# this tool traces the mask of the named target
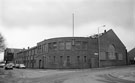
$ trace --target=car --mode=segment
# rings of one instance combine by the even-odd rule
[[[25,69],[27,67],[23,64],[19,64],[19,68],[21,69]]]
[[[15,66],[15,68],[19,68],[19,64],[15,64],[14,68]]]
[[[7,63],[5,66],[5,70],[9,69],[13,69],[14,64],[12,63]]]
[[[0,68],[3,68],[5,65],[5,63],[0,63]]]

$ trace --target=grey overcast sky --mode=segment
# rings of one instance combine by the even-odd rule
[[[104,28],[100,28],[100,32],[103,32],[104,29],[113,29],[114,31],[124,44],[127,48],[129,50],[135,47],[135,38],[134,40],[135,32],[135,4],[135,0],[0,0],[0,33],[2,33],[6,40],[7,47],[14,48],[26,48],[29,46],[31,47],[36,45],[36,43],[42,41],[42,40],[57,37],[63,37],[72,36],[72,13],[74,13],[75,17],[75,36],[79,36],[86,37],[93,34],[97,33],[97,28],[105,24],[107,26]]]

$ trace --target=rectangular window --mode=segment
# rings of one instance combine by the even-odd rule
[[[44,52],[46,52],[46,44],[44,44]]]
[[[37,49],[35,49],[35,54],[37,54]]]
[[[72,42],[66,42],[66,50],[71,50],[71,45],[72,47],[71,43]]]
[[[38,53],[41,53],[41,45],[39,45],[38,48]]]
[[[35,53],[34,52],[34,48],[32,51],[33,51],[33,56]]]
[[[48,44],[45,44],[45,52],[48,52]]]
[[[31,55],[33,55],[33,49],[31,49]]]
[[[43,45],[41,45],[41,53],[43,53]]]
[[[118,53],[115,53],[116,58],[118,61]]]
[[[109,52],[108,51],[108,56],[110,60],[115,60],[116,58],[115,53]]]
[[[75,44],[75,46],[76,50],[80,50],[81,48],[81,42],[80,41],[76,41]]]
[[[57,50],[57,43],[55,42],[53,42],[53,47],[52,45],[53,50]]]
[[[65,46],[64,42],[60,42],[59,44],[59,48],[60,50],[64,50]]]
[[[106,56],[105,52],[100,52],[100,60],[106,60],[107,59]]]
[[[44,46],[44,51],[47,52],[47,47],[46,49],[47,45],[46,43]]]
[[[87,62],[86,56],[84,56],[84,62]]]
[[[82,48],[83,50],[87,50],[88,44],[88,42],[83,41],[82,44]]]
[[[42,47],[42,53],[46,52],[45,51],[45,44],[43,44]]]
[[[123,55],[122,54],[118,54],[118,60],[123,60]]]
[[[49,60],[47,61],[51,62],[51,56],[49,56]]]
[[[80,62],[80,56],[77,56],[77,61]]]
[[[63,56],[60,56],[60,62],[63,62]]]
[[[53,59],[54,57],[54,61],[55,63],[55,58],[56,58],[54,55]]]
[[[70,56],[67,56],[67,62],[70,62]]]
[[[53,49],[52,43],[48,43],[48,49],[51,50]]]

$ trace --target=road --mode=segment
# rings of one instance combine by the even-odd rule
[[[135,73],[134,76],[132,75],[133,80],[132,78],[131,80],[131,73],[133,74],[135,71],[135,67],[133,66],[129,66],[125,67],[126,66],[122,67],[118,67],[106,68],[102,68],[86,69],[78,69],[60,70],[53,70],[45,69],[47,70],[37,69],[20,69],[6,70],[7,76],[5,74],[5,78],[3,75],[3,79],[6,81],[1,81],[1,79],[0,78],[0,83],[135,83],[134,81],[135,81],[133,77],[135,77]],[[128,80],[129,78],[130,76],[130,81]]]

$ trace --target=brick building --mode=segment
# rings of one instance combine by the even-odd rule
[[[87,37],[65,37],[48,39],[37,43],[37,46],[23,50],[23,51],[16,53],[15,60],[16,63],[23,63],[29,68],[91,68],[100,67],[113,66],[126,65],[128,61],[127,58],[127,51],[125,46],[113,31],[112,29],[108,31],[100,34],[99,39],[97,34],[93,36]],[[100,40],[99,42],[97,41]],[[100,49],[99,47],[100,44]],[[100,50],[100,55],[99,53]]]
[[[6,48],[4,51],[4,61],[9,62],[13,62],[14,60],[14,58],[15,54],[22,50],[22,49],[9,48]]]
[[[31,48],[28,47],[28,49],[24,49],[21,51],[15,54],[14,59],[15,64],[23,64],[27,67],[30,68],[34,68],[35,64],[35,58],[37,54],[37,47],[36,46]]]
[[[135,48],[132,49],[128,52],[130,64],[135,64]]]

